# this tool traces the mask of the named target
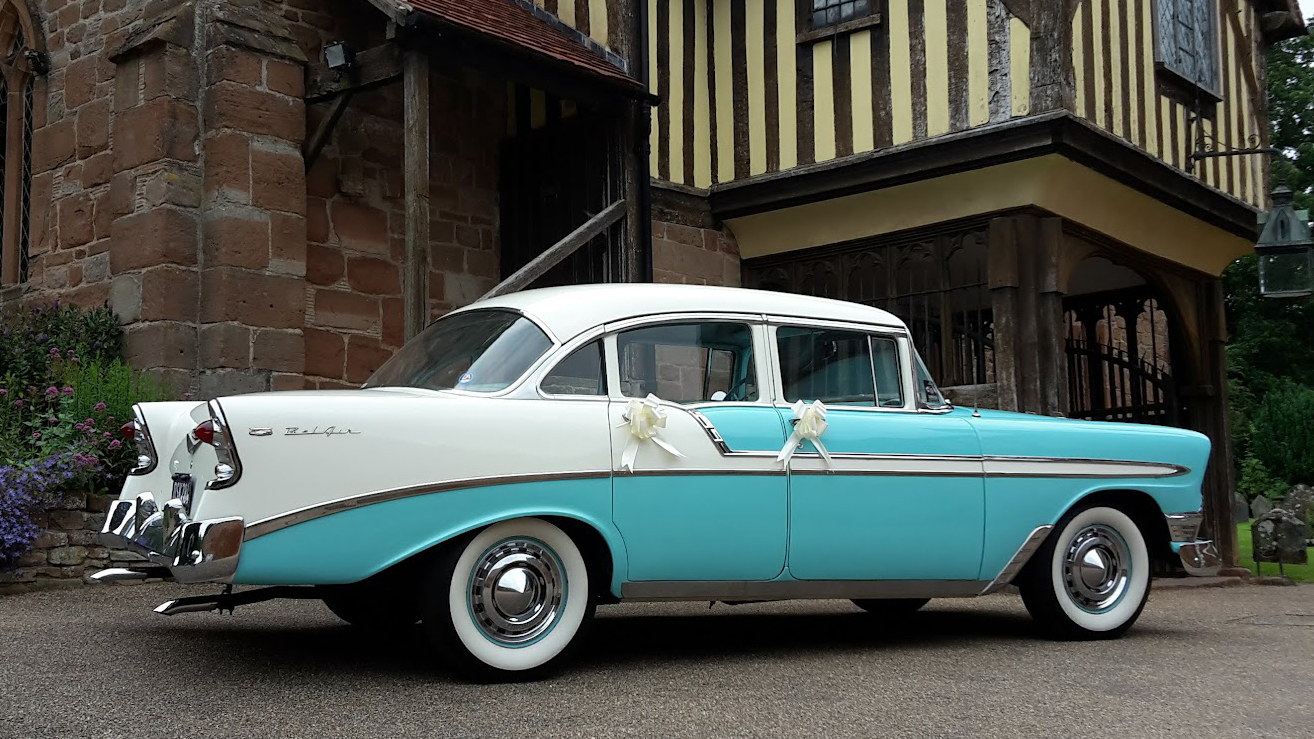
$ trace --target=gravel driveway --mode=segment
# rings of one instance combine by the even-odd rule
[[[417,632],[369,638],[340,623],[317,601],[284,601],[239,608],[236,615],[188,614],[165,619],[149,611],[166,598],[210,590],[164,585],[108,586],[0,597],[0,737],[512,737],[891,737],[969,736],[992,737],[1313,736],[1314,732],[1314,586],[1159,591],[1127,638],[1105,643],[1055,643],[1037,639],[1018,598],[1007,595],[935,602],[902,628],[881,627],[846,602],[799,602],[734,606],[695,604],[622,605],[602,608],[578,664],[555,679],[528,685],[477,686],[455,682],[431,661]]]

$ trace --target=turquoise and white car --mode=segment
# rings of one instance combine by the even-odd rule
[[[436,321],[385,364],[360,390],[262,393],[195,403],[142,404],[127,431],[136,437],[140,460],[104,526],[105,543],[146,555],[141,567],[98,572],[101,581],[164,576],[179,581],[271,586],[168,601],[159,613],[223,609],[276,597],[320,598],[345,621],[364,627],[411,626],[418,621],[451,665],[479,679],[523,679],[557,666],[581,639],[597,605],[622,601],[846,599],[877,615],[914,611],[932,598],[978,596],[1017,584],[1029,611],[1048,631],[1065,638],[1111,638],[1130,628],[1147,600],[1153,570],[1182,568],[1203,575],[1218,566],[1212,544],[1197,540],[1209,439],[1174,428],[1070,420],[954,407],[940,397],[899,318],[853,303],[767,292],[694,286],[600,285],[526,291],[477,303]]]

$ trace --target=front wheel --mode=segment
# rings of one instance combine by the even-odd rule
[[[423,622],[431,642],[458,672],[480,682],[533,680],[548,673],[566,659],[581,640],[595,610],[586,563],[574,541],[558,527],[540,519],[526,518],[492,524],[461,544],[449,547],[435,562],[426,579],[423,603]]]
[[[1080,640],[1116,638],[1129,629],[1139,616],[1150,594],[1151,563],[1143,533],[1130,517],[1114,508],[1096,506],[1074,511],[1065,517],[1035,555],[1017,581],[1025,606],[1036,621],[1057,638]]]

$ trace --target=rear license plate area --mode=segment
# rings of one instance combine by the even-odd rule
[[[184,508],[190,507],[191,499],[194,487],[194,479],[190,473],[175,473],[172,477],[172,487],[171,498],[177,499],[182,502]]]

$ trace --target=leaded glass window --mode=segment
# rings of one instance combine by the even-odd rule
[[[811,25],[814,30],[843,23],[871,15],[873,0],[807,0],[810,4],[810,11]]]

